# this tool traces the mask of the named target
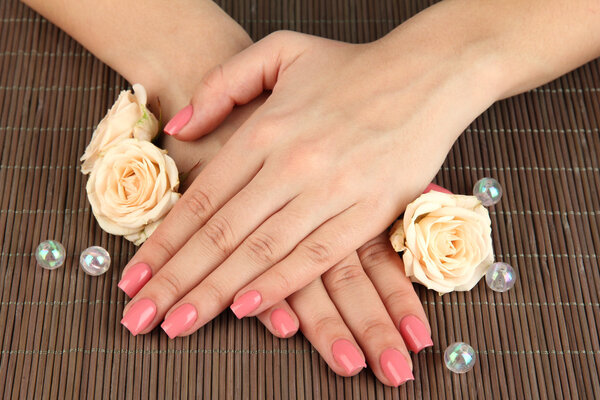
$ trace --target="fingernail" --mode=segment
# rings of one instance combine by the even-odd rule
[[[152,272],[150,266],[144,263],[136,264],[128,270],[118,284],[118,287],[130,297],[134,297],[141,288],[149,281],[152,276]]]
[[[427,186],[427,187],[423,193],[427,193],[431,191],[435,191],[443,193],[452,194],[452,192],[438,185],[431,183]]]
[[[393,348],[388,348],[380,355],[380,365],[386,377],[392,382],[393,386],[399,386],[407,381],[414,379],[410,366],[402,354],[397,350]]]
[[[197,318],[197,312],[195,307],[190,304],[184,304],[171,313],[164,321],[161,325],[161,327],[171,339],[173,339],[183,332],[189,329],[193,325]]]
[[[175,135],[179,133],[185,126],[191,118],[193,113],[193,109],[192,105],[188,105],[182,109],[168,122],[164,128],[164,132],[170,135]]]
[[[332,351],[334,358],[339,365],[343,367],[348,374],[353,374],[361,369],[366,367],[366,364],[358,349],[349,341],[345,339],[340,339],[332,344]]]
[[[408,348],[415,353],[417,353],[427,347],[433,346],[433,342],[429,333],[424,323],[418,318],[412,315],[408,315],[401,320],[399,328],[401,334]]]
[[[238,319],[242,318],[258,308],[262,300],[260,293],[254,290],[246,293],[240,297],[230,307]]]
[[[156,314],[156,307],[153,301],[146,299],[142,299],[134,304],[123,317],[120,323],[123,325],[135,336],[147,327],[153,319]]]
[[[271,314],[270,319],[273,326],[277,331],[280,334],[284,337],[286,337],[297,330],[295,323],[291,316],[283,309],[275,309]]]

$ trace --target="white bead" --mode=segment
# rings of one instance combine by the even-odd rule
[[[86,273],[90,275],[97,276],[103,274],[109,270],[111,261],[109,253],[103,248],[98,246],[93,246],[86,249],[81,253],[80,260],[80,266]]]

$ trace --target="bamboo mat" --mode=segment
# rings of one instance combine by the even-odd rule
[[[516,266],[519,280],[513,289],[501,295],[488,289],[483,281],[470,292],[442,296],[417,287],[432,326],[435,347],[413,357],[416,380],[396,390],[379,384],[369,370],[349,380],[335,376],[301,334],[287,341],[274,338],[255,318],[238,321],[227,311],[191,337],[170,340],[157,330],[148,335],[132,337],[119,324],[126,297],[116,287],[120,271],[136,248],[129,243],[103,233],[94,221],[84,193],[84,178],[78,171],[78,160],[97,122],[127,83],[57,28],[15,0],[1,0],[0,5],[0,347],[0,398],[239,398],[250,399],[325,398],[356,399],[435,398],[600,398],[600,346],[598,338],[600,277],[598,255],[600,247],[600,64],[597,60],[541,88],[494,105],[468,128],[451,152],[436,181],[457,193],[469,193],[476,179],[493,175],[504,185],[503,201],[491,210],[496,258]],[[290,29],[352,42],[373,41],[427,5],[426,1],[358,0],[220,0],[220,4],[257,39],[276,29]],[[474,370],[464,375],[454,375],[444,368],[442,354],[449,342],[466,341],[476,349],[478,360]],[[51,237],[63,242],[69,254],[65,266],[51,273],[36,266],[32,253],[39,242]],[[89,245],[102,245],[112,254],[114,268],[101,277],[86,276],[78,267],[78,254]]]

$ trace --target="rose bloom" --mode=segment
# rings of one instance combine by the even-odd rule
[[[398,220],[392,227],[390,233],[390,240],[396,252],[402,251],[406,274],[413,282],[417,282],[442,294],[454,291],[466,291],[472,289],[482,277],[493,262],[493,252],[491,236],[491,222],[488,211],[476,197],[450,194],[433,191],[422,195],[407,206],[402,220]]]
[[[110,148],[98,159],[86,185],[86,189],[93,213],[102,229],[109,233],[122,236],[138,245],[144,242],[156,228],[181,195],[176,192],[179,184],[178,171],[174,161],[162,150],[150,142],[133,139],[125,139]]]
[[[134,95],[129,90],[121,92],[116,102],[99,124],[93,134],[91,141],[87,147],[84,154],[80,159],[83,163],[81,169],[82,173],[87,174],[91,172],[97,159],[111,146],[123,139],[130,138],[135,138],[149,141],[153,139],[158,132],[158,121],[154,116],[146,107],[147,98],[146,91],[141,84],[133,84]]]

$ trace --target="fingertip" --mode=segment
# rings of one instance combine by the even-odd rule
[[[270,316],[270,321],[273,329],[278,337],[288,338],[294,335],[298,330],[298,324],[287,311],[281,308],[278,308],[273,311]]]
[[[191,119],[195,110],[191,104],[183,108],[174,115],[167,123],[164,128],[164,132],[169,135],[177,137],[180,132],[184,129]]]

